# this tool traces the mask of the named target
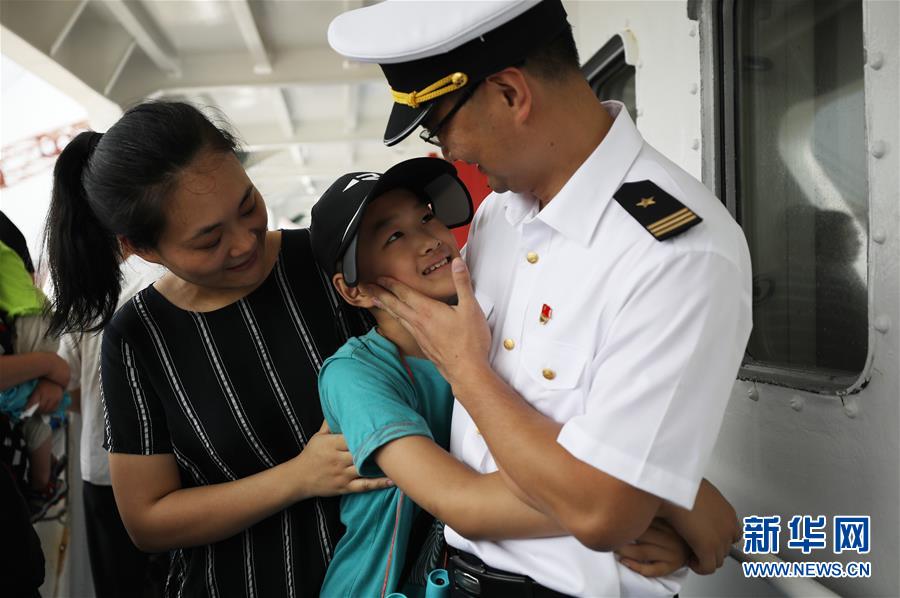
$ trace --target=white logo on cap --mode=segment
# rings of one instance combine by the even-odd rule
[[[345,192],[361,181],[369,181],[378,180],[382,176],[378,173],[365,173],[358,175],[351,179],[343,190]]]

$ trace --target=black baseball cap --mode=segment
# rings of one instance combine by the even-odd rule
[[[310,231],[313,254],[319,265],[331,276],[338,272],[342,273],[348,286],[356,286],[359,281],[357,266],[357,233],[367,205],[386,192],[396,189],[408,189],[430,204],[436,218],[449,228],[464,226],[473,220],[474,210],[471,197],[452,164],[442,159],[424,157],[407,160],[395,165],[382,174],[371,172],[356,172],[343,175],[332,184],[312,208]]]

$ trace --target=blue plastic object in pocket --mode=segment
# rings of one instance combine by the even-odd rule
[[[435,569],[429,574],[426,589],[426,598],[449,598],[450,592],[449,573],[444,569]]]

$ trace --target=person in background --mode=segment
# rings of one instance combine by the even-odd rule
[[[15,475],[8,465],[7,457],[14,457],[6,454],[9,447],[4,442],[0,446],[0,529],[3,533],[0,537],[0,581],[4,596],[26,598],[40,598],[39,588],[43,584],[45,576],[45,559],[42,549],[40,539],[30,521],[30,511]],[[0,419],[0,438],[5,434],[7,422]]]
[[[104,436],[104,417],[101,398],[100,363],[102,331],[84,333],[74,332],[63,335],[60,341],[59,355],[68,363],[71,373],[68,390],[73,400],[73,409],[81,415],[80,463],[86,536],[93,584],[97,598],[114,598],[133,594],[136,588],[145,587],[144,595],[162,596],[166,578],[158,579],[159,567],[151,567],[151,555],[138,549],[129,537],[117,508],[110,479],[108,455],[103,448]],[[165,269],[134,256],[124,256],[121,266],[122,282],[116,309],[128,302],[134,295],[157,280],[165,273]]]
[[[65,463],[64,459],[57,460],[52,453],[52,430],[45,416],[52,417],[56,425],[64,424],[69,397],[63,392],[70,370],[56,354],[59,340],[47,333],[49,324],[45,315],[46,300],[43,294],[34,284],[33,265],[22,234],[3,214],[1,231],[5,240],[0,241],[0,317],[7,341],[0,350],[0,411],[10,417],[14,425],[20,425],[27,444],[29,466],[26,496],[33,521],[41,518],[66,492],[66,482],[59,475]]]
[[[27,444],[21,432],[21,426],[13,427],[10,416],[0,413],[0,531],[0,576],[5,594],[29,598],[40,597],[39,588],[43,584],[45,573],[45,561],[39,538],[30,521],[31,513],[27,502],[22,493],[28,471]],[[24,237],[16,226],[0,210],[0,242],[13,249],[28,272],[33,274],[33,266]],[[0,383],[6,374],[4,358],[12,354],[13,348],[11,322],[7,323],[7,317],[0,311]]]

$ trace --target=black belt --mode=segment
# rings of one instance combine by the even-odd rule
[[[477,557],[469,553],[450,548],[449,571],[451,586],[451,598],[496,598],[500,597],[545,598],[567,598],[566,595],[541,585],[526,576],[489,567]]]

